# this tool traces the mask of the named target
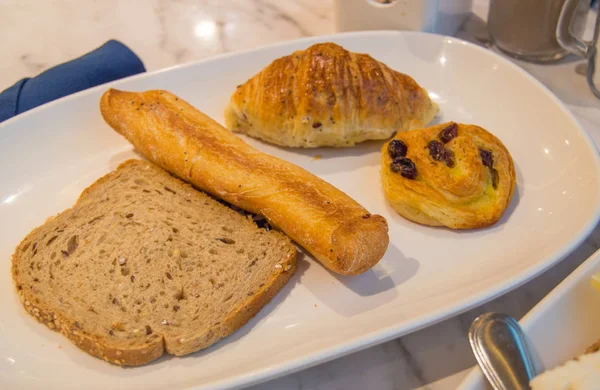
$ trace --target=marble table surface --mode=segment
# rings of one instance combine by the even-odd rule
[[[101,1],[33,0],[1,0],[0,5],[0,50],[2,54],[1,90],[23,77],[32,76],[51,66],[76,57],[113,38],[123,41],[142,58],[149,71],[199,59],[219,53],[251,48],[299,37],[334,33],[333,0],[212,0],[105,0]],[[253,390],[332,389],[454,389],[475,363],[466,336],[469,327],[475,316],[488,311],[500,311],[520,318],[600,246],[600,229],[596,229],[584,243],[558,265],[530,282],[503,296],[472,310],[417,332],[327,363],[252,387]],[[581,59],[571,56],[551,66],[516,62],[542,82],[564,102],[600,146],[600,102],[592,95],[585,82],[585,62]],[[485,22],[488,6],[487,0],[475,0],[472,15],[456,36],[493,49],[490,45]]]

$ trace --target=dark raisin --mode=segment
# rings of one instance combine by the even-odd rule
[[[454,156],[453,152],[445,148],[443,144],[436,140],[431,140],[427,145],[429,152],[431,156],[434,160],[443,162],[449,167],[454,167]]]
[[[417,170],[415,165],[413,161],[408,158],[404,157],[399,157],[394,159],[390,166],[391,170],[394,172],[399,172],[404,177],[410,179],[415,179],[417,175]]]
[[[445,161],[446,165],[450,168],[454,167],[455,163],[454,158],[454,154],[452,151],[448,150],[446,150]]]
[[[445,149],[443,145],[443,144],[438,141],[434,140],[433,140],[429,142],[427,146],[430,154],[433,159],[437,161],[442,161],[444,158],[445,152],[444,154]]]
[[[146,331],[146,335],[151,335],[153,332],[150,326],[148,325],[146,325],[145,328]]]
[[[320,122],[314,122],[312,126],[314,128],[318,128],[322,126],[322,123]]]
[[[494,189],[497,189],[499,180],[499,175],[497,170],[493,168],[490,168],[491,173],[492,177],[492,184]]]
[[[405,143],[403,141],[399,140],[392,140],[388,145],[388,153],[391,158],[394,159],[398,157],[405,157],[407,153],[407,147]]]
[[[479,149],[479,152],[483,165],[489,168],[493,168],[493,157],[492,152],[487,150],[481,149]]]
[[[429,149],[429,155],[436,161],[441,161],[444,157],[444,149],[445,149],[441,142],[433,140],[427,144],[427,149]]]
[[[439,137],[443,143],[447,143],[449,142],[457,136],[457,131],[458,127],[456,123],[452,123],[441,131],[439,135]]]

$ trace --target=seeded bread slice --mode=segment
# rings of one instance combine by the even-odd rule
[[[147,363],[166,353],[182,356],[207,347],[241,327],[263,307],[288,281],[296,268],[296,249],[288,238],[281,233],[258,228],[251,219],[239,214],[148,162],[131,159],[83,191],[74,207],[63,212],[32,231],[19,245],[13,254],[12,275],[22,302],[28,312],[51,329],[61,332],[83,350],[112,363],[133,366]]]

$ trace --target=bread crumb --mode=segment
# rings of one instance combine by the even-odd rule
[[[323,157],[322,156],[321,154],[318,154],[314,156],[313,159],[314,160],[319,160]]]

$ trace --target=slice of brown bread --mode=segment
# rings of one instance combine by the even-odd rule
[[[73,208],[66,210],[31,232],[20,244],[13,255],[12,275],[22,302],[28,312],[50,328],[61,332],[88,353],[118,365],[140,365],[151,361],[166,353],[180,356],[205,348],[238,329],[259,311],[288,281],[296,268],[296,248],[287,237],[278,232],[258,228],[250,218],[239,214],[148,162],[131,159],[86,189]]]

